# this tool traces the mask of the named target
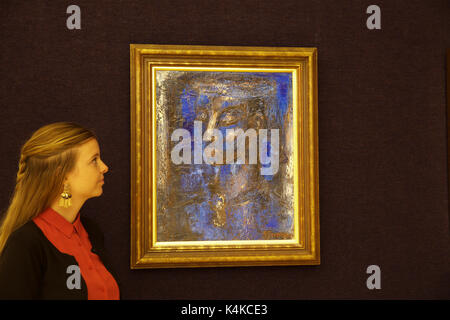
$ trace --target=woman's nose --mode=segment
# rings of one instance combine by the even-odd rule
[[[103,172],[101,173],[105,173],[109,171],[109,167],[102,161],[103,167],[101,171]]]

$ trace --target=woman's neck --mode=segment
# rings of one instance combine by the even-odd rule
[[[54,202],[51,206],[52,209],[58,213],[66,220],[70,223],[74,222],[81,208],[84,203],[84,201],[80,201],[72,200],[72,204],[71,206],[67,208],[60,206],[59,205],[59,200]]]

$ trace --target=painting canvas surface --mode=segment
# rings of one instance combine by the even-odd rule
[[[280,240],[294,239],[294,155],[293,116],[293,73],[287,72],[200,70],[163,70],[155,70],[155,108],[154,113],[156,124],[156,237],[158,242],[185,241]],[[244,135],[244,148],[238,150],[237,137],[232,145],[228,133],[232,132],[248,133],[248,137]],[[205,134],[208,129],[220,135],[205,140]],[[238,161],[238,152],[241,156],[243,150],[245,154],[244,163]],[[174,160],[174,153],[186,161],[179,163]],[[208,157],[216,157],[219,161],[208,163]],[[173,139],[174,132],[182,132],[184,137],[177,136]],[[251,133],[256,133],[256,138],[251,140]],[[227,155],[232,155],[232,161],[228,161]]]

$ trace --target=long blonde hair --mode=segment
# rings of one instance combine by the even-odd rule
[[[63,189],[64,177],[75,168],[78,155],[77,147],[92,138],[98,139],[92,131],[72,122],[58,122],[41,127],[22,145],[15,188],[10,201],[9,206],[0,224],[0,256],[11,233],[35,217],[51,205],[60,195]]]

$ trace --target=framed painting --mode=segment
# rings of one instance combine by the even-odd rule
[[[275,265],[311,265],[320,263],[319,230],[318,140],[317,93],[317,52],[316,48],[194,46],[130,44],[131,119],[131,268],[213,267]]]

